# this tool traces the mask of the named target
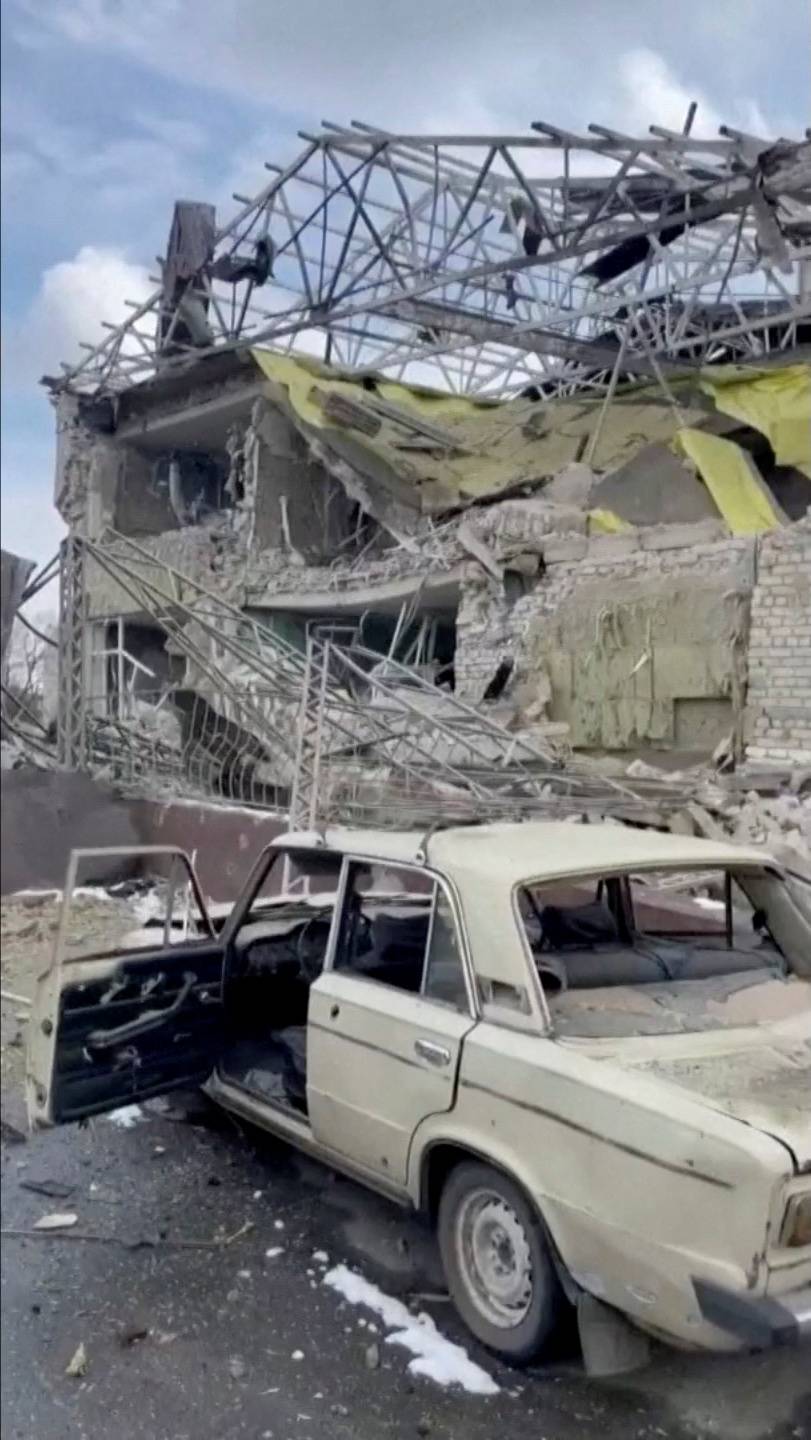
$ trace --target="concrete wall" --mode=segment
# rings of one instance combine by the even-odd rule
[[[204,894],[213,901],[231,901],[236,899],[260,853],[278,835],[287,829],[286,818],[273,812],[244,807],[179,801],[164,804],[151,800],[134,800],[127,803],[131,819],[143,842],[156,845],[176,845],[191,856]]]
[[[228,557],[236,548],[236,539],[223,525],[209,527],[201,525],[185,527],[154,536],[144,537],[136,541],[147,554],[195,580],[204,587],[215,590],[222,588],[224,568],[228,565]],[[142,613],[138,599],[92,559],[87,564],[87,587],[90,618],[114,617],[118,615],[137,617]],[[145,560],[142,572],[145,578],[162,583],[153,566]],[[234,603],[243,604],[243,588],[235,584],[228,587],[228,594],[236,597]],[[235,576],[240,573],[233,565],[229,572]],[[134,560],[132,568],[138,568]]]
[[[205,896],[215,901],[234,901],[262,849],[287,828],[285,818],[272,812],[229,806],[121,798],[110,788],[84,774],[61,771],[14,770],[2,772],[2,894],[24,889],[63,888],[70,851],[75,848],[177,846],[191,855]],[[115,855],[84,862],[79,883],[112,883],[127,876],[154,873],[156,863],[133,855]]]
[[[46,771],[22,769],[2,772],[2,894],[22,889],[63,888],[70,849],[137,845],[149,842],[139,827],[139,817],[107,787],[87,775],[56,770]],[[83,883],[111,882],[137,870],[138,866],[115,855],[86,862],[79,880]]]
[[[254,505],[253,546],[257,550],[282,549],[288,544],[298,553],[316,562],[331,559],[347,534],[351,504],[344,488],[317,463],[312,461],[307,445],[284,414],[258,401],[254,410],[259,412],[256,421],[257,469]]]
[[[747,756],[751,759],[811,765],[811,520],[807,519],[786,530],[763,538],[758,547],[757,580],[752,599],[751,626],[749,649],[749,681],[746,718]]]
[[[83,419],[79,399],[64,391],[57,401],[56,453],[54,505],[67,525],[76,533],[93,538],[97,537],[113,522],[122,460],[121,451],[109,434],[91,428]]]
[[[627,749],[650,745],[689,751],[708,751],[743,715],[748,598],[754,581],[754,543],[746,538],[695,543],[702,533],[693,526],[662,527],[632,534],[548,537],[541,545],[547,571],[511,608],[496,585],[480,581],[466,586],[457,622],[456,688],[471,700],[480,698],[500,659],[511,656],[519,676],[545,670],[552,687],[548,718],[569,723],[571,743],[582,748]]]
[[[35,567],[34,562],[24,559],[2,549],[0,572],[0,669],[5,679],[7,649],[10,641],[16,613],[28,580]]]

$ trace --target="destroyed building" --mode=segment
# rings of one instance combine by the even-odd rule
[[[292,808],[296,793],[375,759],[388,776],[415,770],[452,791],[460,770],[498,768],[622,775],[633,760],[681,769],[723,753],[730,763],[811,764],[811,140],[774,142],[727,130],[711,141],[657,128],[635,140],[595,126],[581,137],[538,124],[524,137],[398,137],[356,126],[307,136],[305,150],[219,231],[211,206],[178,202],[154,297],[51,385],[57,422],[56,504],[69,528],[62,577],[59,720],[62,763],[110,768],[117,779]]]

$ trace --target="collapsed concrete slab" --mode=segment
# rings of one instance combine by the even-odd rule
[[[717,432],[740,422],[716,413],[699,387],[689,416],[636,391],[604,412],[601,444],[612,469],[574,459],[603,409],[583,402],[448,403],[403,386],[360,383],[314,362],[236,354],[126,390],[115,403],[60,402],[59,501],[73,531],[93,543],[84,567],[89,656],[84,696],[105,774],[115,773],[118,742],[137,733],[139,757],[129,771],[143,780],[153,753],[158,774],[196,774],[204,790],[279,805],[295,786],[300,696],[312,636],[371,655],[362,667],[404,662],[437,685],[436,716],[449,710],[442,691],[494,718],[504,732],[561,752],[706,758],[728,734],[736,757],[804,761],[811,746],[802,710],[808,694],[804,622],[781,646],[751,648],[752,627],[775,609],[771,555],[780,552],[779,578],[802,612],[805,523],[785,524],[773,534],[733,537],[696,472],[668,445],[686,417]],[[271,695],[248,649],[233,650],[240,617],[296,656],[299,677],[283,695]],[[377,744],[361,716],[340,718],[357,699],[351,687],[332,696],[320,719],[325,753],[349,761],[347,729],[364,745]],[[232,606],[227,636],[194,620],[212,608],[208,595]],[[396,686],[384,690],[394,736],[410,723]],[[781,653],[795,662],[771,691],[768,716],[758,698]],[[444,765],[460,754],[458,739],[445,737],[434,752]],[[188,607],[183,627],[171,620],[173,594]],[[128,569],[103,562],[128,543]],[[161,727],[147,724],[147,706],[161,707]]]

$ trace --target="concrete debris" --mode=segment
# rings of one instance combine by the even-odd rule
[[[678,458],[666,444],[656,442],[645,444],[621,466],[596,480],[590,494],[590,505],[609,509],[631,524],[639,526],[653,526],[677,524],[695,524],[718,517],[718,512],[707,489],[686,461]]]
[[[674,789],[683,796],[683,805],[673,810],[668,819],[668,828],[674,833],[698,835],[715,840],[731,840],[748,845],[761,845],[783,863],[811,866],[811,787],[803,795],[792,790],[784,775],[781,789],[775,794],[761,793],[755,788],[742,789],[748,779],[745,767],[733,776],[716,779],[711,769],[698,767],[688,771],[664,771],[638,759],[628,766],[626,773],[644,787],[646,783]],[[766,780],[769,789],[775,782]]]
[[[20,1180],[21,1187],[34,1193],[43,1195],[52,1199],[67,1199],[76,1189],[75,1184],[69,1184],[46,1178],[39,1180],[32,1178]]]
[[[503,578],[502,569],[484,543],[476,537],[469,525],[462,523],[457,530],[457,538],[463,549],[479,562],[485,571],[500,584]]]
[[[89,1362],[86,1347],[82,1341],[77,1348],[67,1366],[65,1372],[66,1376],[73,1378],[83,1378],[87,1373]]]
[[[775,844],[792,848],[807,859],[811,858],[811,796],[801,797],[789,794],[771,798],[759,796],[756,791],[749,791],[738,809],[730,816],[733,838],[742,842],[761,844],[768,846]]]
[[[565,466],[549,481],[543,487],[543,500],[562,506],[572,507],[578,510],[588,510],[591,506],[591,498],[595,485],[595,474],[588,465],[574,461]]]
[[[161,366],[147,382],[84,395],[58,384],[56,503],[85,557],[83,592],[74,596],[87,662],[62,697],[60,763],[101,776],[127,793],[228,800],[289,814],[296,821],[360,816],[370,797],[394,819],[476,803],[526,813],[527,804],[751,838],[799,850],[807,844],[801,819],[712,790],[753,763],[811,767],[811,519],[774,498],[781,476],[811,474],[811,368],[776,346],[781,363],[737,368],[734,348],[696,375],[672,381],[636,355],[630,385],[620,363],[630,337],[614,318],[600,338],[556,337],[555,355],[574,366],[571,392],[535,384],[505,398],[442,395],[371,372],[239,345],[201,361],[179,347],[209,346],[216,316],[194,305],[193,274],[261,284],[272,280],[274,248],[213,256],[210,206],[177,210],[160,332]],[[734,475],[710,486],[682,454],[685,433],[739,451],[760,502],[736,491]],[[382,309],[432,337],[473,335],[486,318],[415,299],[416,310]],[[8,730],[3,737],[3,770],[50,763],[54,744]],[[648,253],[647,233],[620,253],[609,244],[588,269],[598,292],[610,267]],[[526,248],[532,217],[514,215],[505,234]],[[613,376],[606,395],[593,387],[597,352]],[[514,306],[522,290],[517,270],[504,294]],[[622,761],[617,776],[597,764],[607,756]],[[663,191],[653,210],[676,202]],[[688,222],[665,236],[675,244]]]

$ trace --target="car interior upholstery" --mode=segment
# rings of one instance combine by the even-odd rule
[[[309,990],[323,968],[332,922],[332,906],[316,909],[300,903],[263,918],[257,911],[239,930],[234,945],[234,963],[227,979],[226,1006],[227,1041],[220,1067],[227,1076],[267,1099],[306,1112],[306,1028]],[[415,994],[421,991],[430,921],[430,904],[423,900],[385,903],[357,894],[346,908],[335,967]]]
[[[523,892],[522,909],[527,935],[543,984],[549,992],[701,979],[780,967],[780,955],[770,940],[754,926],[755,917],[738,917],[732,935],[727,935],[725,917],[689,899],[670,905],[647,886],[633,887],[626,876],[613,876],[581,886],[546,886]]]

